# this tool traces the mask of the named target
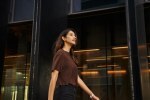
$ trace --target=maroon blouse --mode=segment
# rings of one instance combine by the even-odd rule
[[[74,61],[70,55],[70,53],[66,51],[65,51],[62,49],[61,49],[57,51],[53,59],[52,70],[52,71],[57,70],[59,71],[59,73],[57,81],[57,83],[55,84],[60,85],[66,85],[71,84],[75,86],[77,86],[77,80],[78,72],[76,63]]]

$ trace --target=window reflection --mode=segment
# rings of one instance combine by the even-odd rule
[[[125,77],[127,76],[128,58],[127,60],[128,54],[128,47],[126,46],[114,46],[116,47],[106,48],[101,48],[97,49],[93,48],[91,49],[79,50],[75,51],[75,53],[77,56],[80,62],[79,67],[78,66],[80,76],[82,77],[87,84],[94,92],[97,95],[105,100],[107,98],[106,95],[110,95],[110,97],[113,97],[111,95],[116,92],[117,94],[120,90],[121,92],[121,88],[125,87],[126,84],[124,84],[126,80]],[[80,93],[80,99],[78,98],[79,100],[84,100],[88,99],[88,96],[86,94],[82,93],[81,95]],[[111,54],[109,55],[104,54],[104,51],[106,51]],[[106,92],[111,92],[108,94],[106,94]],[[109,100],[115,100],[112,98]],[[117,95],[115,98],[118,97]],[[119,94],[122,95],[122,93]],[[82,96],[82,99],[81,98]]]
[[[125,1],[123,0],[71,0],[71,4],[70,2],[71,8],[69,9],[71,9],[70,13],[73,13],[85,11],[96,10],[96,9],[105,8],[114,7],[118,5],[123,5]]]
[[[9,27],[9,31],[7,40],[6,44],[4,62],[4,67],[2,85],[1,91],[2,95],[2,100],[27,100],[28,95],[28,91],[30,72],[30,54],[31,44],[32,22],[23,22],[25,23],[11,24]]]
[[[123,98],[123,100],[131,100],[130,82],[130,78],[128,70],[129,66],[130,68],[129,59],[127,41],[126,25],[125,18],[125,13],[124,11],[122,12],[102,14],[100,15],[96,14],[92,16],[90,15],[82,18],[82,16],[77,17],[70,19],[69,18],[70,26],[78,29],[78,39],[79,47],[80,49],[75,52],[80,63],[78,69],[79,69],[79,73],[81,77],[91,90],[99,97],[103,100],[120,100],[120,98]],[[88,100],[89,96],[83,91],[82,92],[79,87],[78,92],[77,100]]]

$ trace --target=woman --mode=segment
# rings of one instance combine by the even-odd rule
[[[76,87],[79,85],[89,96],[92,100],[99,100],[99,98],[93,94],[93,93],[86,85],[79,76],[78,74],[77,65],[77,61],[74,56],[73,49],[76,44],[77,40],[77,38],[75,32],[74,33],[73,29],[67,29],[63,31],[58,38],[57,42],[56,40],[55,50],[54,48],[55,54],[53,60],[52,68],[51,79],[49,87],[48,100],[75,100],[76,96]]]

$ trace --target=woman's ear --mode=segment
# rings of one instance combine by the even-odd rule
[[[65,37],[63,36],[62,35],[62,40],[65,41]]]

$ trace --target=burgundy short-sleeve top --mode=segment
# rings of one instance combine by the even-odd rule
[[[59,49],[61,50],[58,50],[54,56],[52,66],[52,71],[57,70],[59,71],[59,73],[57,81],[57,83],[55,84],[60,85],[66,85],[71,84],[75,86],[77,86],[77,80],[78,72],[76,63],[74,61],[70,55],[70,53],[66,51],[62,50],[64,49]]]

